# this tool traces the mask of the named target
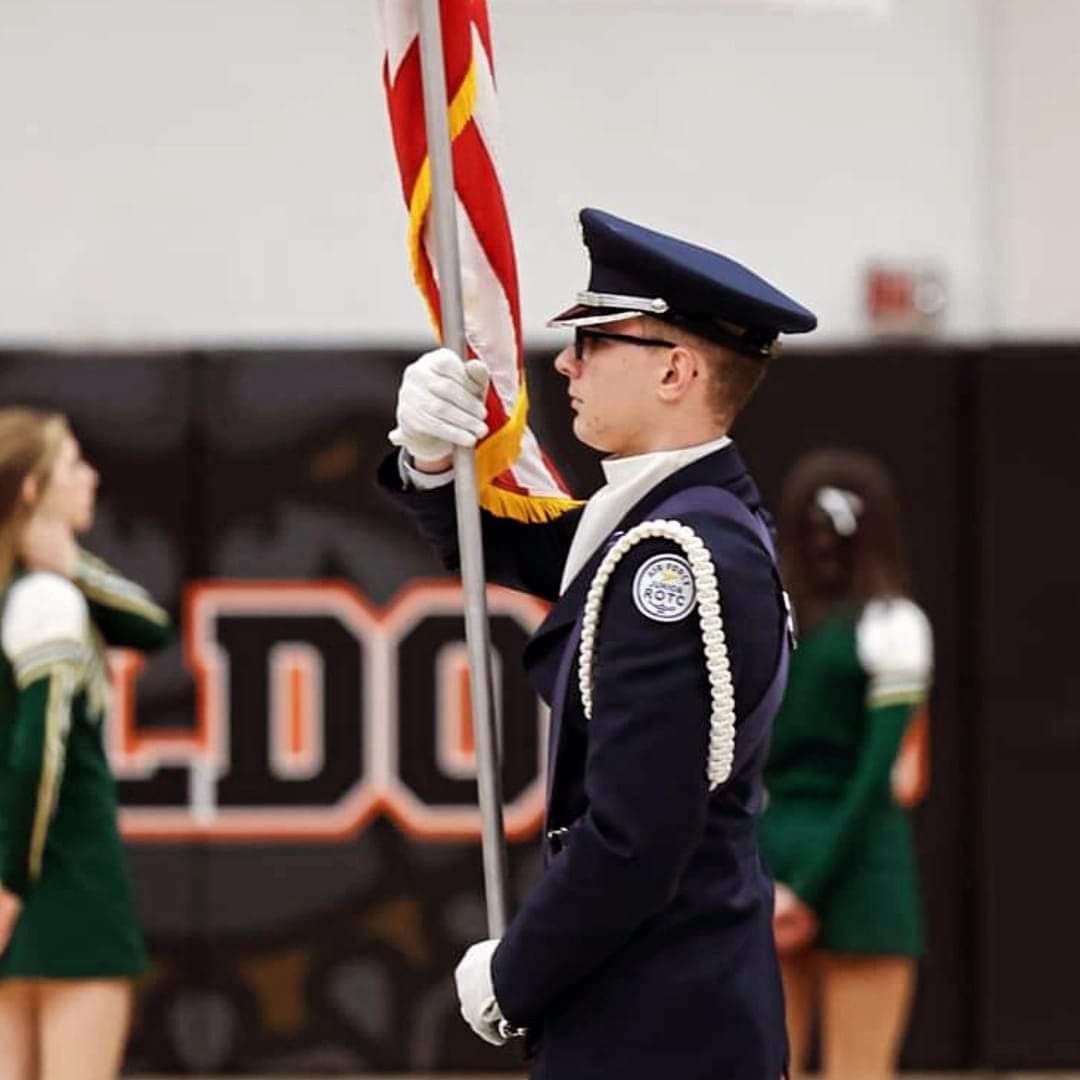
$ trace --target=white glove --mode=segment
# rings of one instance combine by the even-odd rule
[[[477,1035],[492,1045],[500,1046],[521,1033],[512,1027],[504,1018],[494,994],[491,972],[492,957],[499,943],[498,939],[490,939],[474,944],[468,949],[455,969],[455,980],[462,1016]]]
[[[473,359],[464,363],[451,349],[441,348],[424,354],[405,368],[399,389],[396,412],[396,426],[388,435],[391,444],[403,447],[414,459],[435,460],[449,455],[455,446],[472,447],[487,433],[485,399],[489,378],[489,371],[482,361]]]

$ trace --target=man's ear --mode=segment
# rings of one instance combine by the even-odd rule
[[[662,374],[660,388],[665,400],[678,400],[687,392],[699,375],[701,364],[700,358],[691,350],[681,345],[677,345],[668,353],[667,364]]]
[[[38,500],[40,493],[40,486],[37,476],[29,475],[22,481],[21,494],[22,500],[25,505],[32,507]]]

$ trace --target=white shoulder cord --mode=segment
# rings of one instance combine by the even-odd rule
[[[619,561],[640,541],[651,538],[669,539],[679,545],[686,554],[694,580],[711,696],[710,734],[707,773],[710,791],[729,778],[734,760],[735,721],[734,694],[720,608],[720,598],[715,568],[707,547],[691,528],[673,520],[658,520],[639,524],[624,534],[608,552],[599,567],[587,593],[580,646],[578,680],[586,719],[592,719],[592,664],[600,611],[605,588]]]

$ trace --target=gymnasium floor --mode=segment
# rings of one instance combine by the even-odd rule
[[[998,1072],[973,1071],[961,1073],[901,1073],[901,1080],[1080,1080],[1080,1072]],[[443,1073],[425,1074],[399,1074],[383,1076],[358,1075],[353,1080],[525,1080],[524,1074],[495,1074],[489,1073],[464,1075]],[[327,1080],[326,1076],[276,1076],[265,1080]],[[236,1075],[226,1077],[203,1076],[200,1080],[238,1080]],[[133,1077],[129,1080],[168,1080],[163,1077]],[[351,1080],[343,1076],[336,1076],[334,1080]],[[815,1080],[809,1076],[806,1080]]]

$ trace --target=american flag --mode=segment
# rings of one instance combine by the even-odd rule
[[[497,167],[497,106],[490,27],[484,0],[440,0],[449,121],[455,180],[465,331],[470,353],[484,360],[492,374],[486,405],[489,433],[476,450],[476,471],[481,505],[497,515],[525,520],[548,520],[574,505],[554,465],[548,460],[527,423],[528,403],[524,373],[520,300],[512,234]],[[408,249],[415,281],[427,305],[437,338],[442,339],[431,220],[431,175],[425,135],[418,18],[418,0],[380,0],[380,12],[386,46],[383,74],[393,140],[409,217]]]

